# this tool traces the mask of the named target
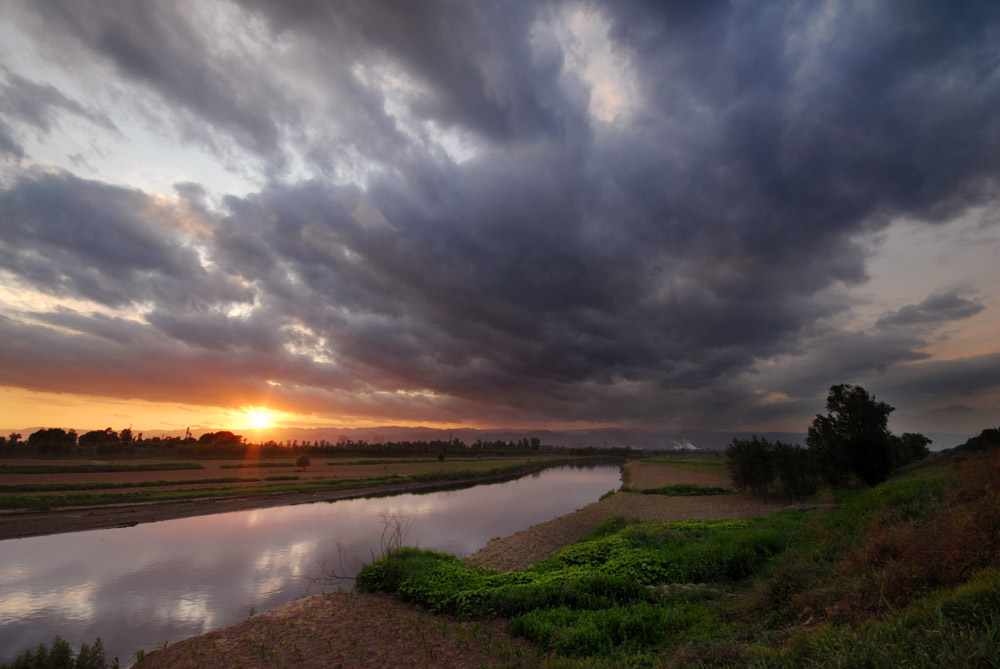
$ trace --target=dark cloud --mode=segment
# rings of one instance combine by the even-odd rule
[[[72,39],[76,53],[98,55],[126,80],[162,101],[178,132],[199,142],[232,141],[266,164],[271,180],[256,193],[226,196],[218,212],[203,185],[177,184],[178,203],[62,173],[33,173],[14,180],[0,197],[0,262],[26,286],[115,307],[145,305],[141,324],[159,356],[228,398],[240,393],[205,374],[246,375],[259,391],[313,408],[388,417],[428,412],[427,419],[588,421],[711,426],[806,415],[833,382],[872,382],[903,400],[994,390],[970,363],[929,361],[919,329],[976,315],[985,305],[953,288],[883,317],[869,333],[850,333],[841,323],[851,308],[842,290],[867,280],[864,236],[903,216],[934,225],[990,200],[1000,169],[1000,43],[996,38],[1000,5],[919,5],[647,3],[262,3],[245,0],[234,12],[268,40],[276,62],[213,42],[220,28],[178,3],[50,3],[21,7],[43,26]],[[606,21],[606,37],[636,91],[612,123],[591,116],[590,105],[607,81],[591,80],[564,55],[557,32],[577,10]],[[7,327],[19,338],[45,327],[37,346],[74,346],[96,375],[118,345],[98,317],[58,313]],[[461,163],[440,146],[446,129],[468,139],[473,149]],[[289,176],[297,159],[308,177]],[[68,341],[52,325],[80,333]]]
[[[202,301],[245,301],[249,294],[225,276],[213,274],[202,265],[192,244],[184,239],[177,213],[140,191],[77,178],[65,172],[36,172],[24,174],[0,195],[0,264],[28,286],[62,297],[89,299],[108,306],[127,307],[149,302],[167,308],[184,308]]]
[[[919,304],[905,306],[898,311],[888,314],[877,322],[877,327],[920,325],[935,324],[968,318],[977,314],[984,310],[985,306],[979,301],[961,297],[957,288],[948,291],[932,295]]]

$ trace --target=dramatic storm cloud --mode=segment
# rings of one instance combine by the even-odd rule
[[[30,391],[226,407],[262,406],[329,423],[371,422],[777,429],[803,430],[834,383],[861,383],[900,409],[901,429],[971,432],[991,425],[1000,409],[1000,222],[1000,7],[994,3],[682,2],[86,2],[10,2],[0,15],[0,91],[0,385]]]

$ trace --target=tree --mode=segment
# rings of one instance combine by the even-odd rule
[[[754,436],[749,440],[734,439],[726,451],[727,465],[734,485],[738,490],[747,491],[756,496],[761,495],[765,496],[770,489],[774,479],[775,473],[773,458],[773,446],[766,440]]]
[[[77,435],[74,430],[66,431],[60,428],[50,428],[46,429],[40,429],[28,436],[27,443],[38,448],[39,453],[49,453],[58,454],[71,452],[77,441]]]
[[[118,451],[121,443],[118,434],[110,427],[103,430],[95,430],[87,432],[80,436],[78,441],[80,446],[88,448],[93,454],[94,450],[100,455],[112,455]]]
[[[303,472],[311,464],[311,460],[308,455],[304,454],[300,454],[297,458],[295,462],[296,466],[300,468]]]
[[[920,433],[903,433],[902,436],[893,436],[893,453],[894,467],[900,467],[911,462],[928,457],[930,453],[928,446],[933,441]]]
[[[816,493],[818,473],[813,453],[801,446],[784,443],[779,441],[774,445],[772,456],[776,473],[781,484],[781,489],[792,501]]]
[[[807,445],[816,458],[824,477],[833,485],[843,485],[852,473],[869,485],[875,485],[885,480],[893,468],[894,440],[887,427],[888,416],[895,409],[884,402],[877,402],[863,387],[846,384],[831,386],[826,403],[827,416],[817,415],[808,429]]]

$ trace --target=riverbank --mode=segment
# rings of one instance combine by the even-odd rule
[[[264,493],[256,492],[243,494],[237,489],[225,496],[90,506],[0,511],[0,540],[88,530],[132,526],[143,523],[261,508],[358,498],[434,491],[497,482],[519,477],[550,467],[571,464],[586,464],[585,460],[554,459],[486,471],[480,474],[465,472],[451,473],[443,472],[436,479],[432,473],[421,475],[432,480],[403,480],[398,482],[321,490],[296,490]]]
[[[145,656],[142,668],[210,666],[233,667],[301,666],[306,667],[397,667],[540,666],[544,659],[536,647],[508,634],[502,622],[462,622],[383,596],[343,591],[309,597],[249,618],[233,626],[173,644]],[[758,502],[741,495],[674,497],[618,492],[569,514],[493,541],[465,561],[470,564],[505,570],[519,569],[574,542],[610,516],[667,520],[701,520],[765,515],[783,506]],[[728,479],[636,460],[626,465],[631,484],[652,487],[682,483],[705,485],[729,485]]]

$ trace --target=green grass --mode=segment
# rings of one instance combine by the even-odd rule
[[[713,637],[724,625],[707,603],[721,597],[719,588],[663,588],[675,584],[714,582],[726,587],[756,573],[787,546],[790,529],[801,524],[802,514],[790,512],[756,520],[626,524],[621,518],[607,522],[588,538],[523,571],[500,573],[465,566],[454,556],[413,548],[402,548],[365,566],[355,582],[359,590],[390,592],[433,611],[463,617],[499,617],[509,619],[513,631],[569,657],[604,656],[635,659],[672,644],[682,629],[695,638]]]
[[[204,466],[198,463],[186,462],[175,462],[170,463],[114,464],[47,465],[0,465],[0,474],[46,474],[79,473],[137,472],[160,471],[171,471],[204,469]]]

